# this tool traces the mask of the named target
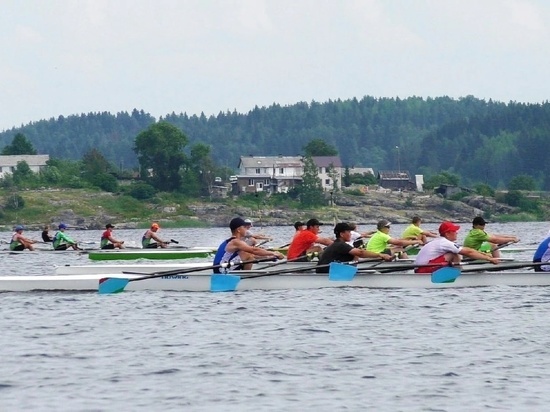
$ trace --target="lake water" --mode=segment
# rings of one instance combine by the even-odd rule
[[[387,290],[339,289],[264,291],[229,293],[129,292],[113,296],[91,293],[1,293],[0,336],[0,407],[2,411],[354,411],[473,411],[484,410],[511,411],[546,411],[550,402],[550,328],[546,311],[550,309],[550,289],[546,287],[490,287],[485,288],[430,290]],[[37,253],[33,255],[1,255],[4,274],[50,274],[55,264],[89,264],[86,255]],[[228,235],[228,230],[219,229],[162,229],[162,238],[179,240],[183,246],[215,246]],[[523,240],[518,246],[534,246],[547,235],[548,223],[488,224],[488,232],[515,234]],[[256,228],[274,237],[274,247],[289,242],[293,228]],[[97,242],[100,231],[68,231],[75,239]],[[141,231],[114,231],[117,237],[138,243]],[[400,234],[405,225],[394,225],[391,233]],[[532,252],[514,256],[520,259],[531,259]],[[436,230],[436,225],[426,224],[425,229]],[[38,239],[39,232],[27,234]]]

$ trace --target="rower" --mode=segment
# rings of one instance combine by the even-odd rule
[[[348,262],[362,258],[379,258],[388,261],[392,261],[392,256],[387,254],[371,252],[364,249],[354,247],[349,244],[352,234],[353,227],[347,223],[339,223],[335,225],[334,230],[336,240],[324,250],[322,255],[319,259],[317,273],[329,273],[329,264],[332,262]]]
[[[33,251],[34,247],[31,245],[37,242],[27,238],[23,236],[24,226],[18,224],[14,229],[14,233],[12,234],[11,241],[8,248],[12,251],[22,251],[26,249]]]
[[[298,261],[307,261],[307,255],[317,253],[317,255],[321,255],[323,250],[320,245],[328,246],[333,243],[332,239],[319,236],[320,226],[323,224],[314,218],[308,220],[306,223],[306,229],[296,233],[289,247],[287,254],[287,259]],[[304,258],[297,259],[297,258],[302,257]]]
[[[54,250],[58,251],[65,250],[69,248],[76,250],[82,250],[78,246],[76,241],[72,240],[68,235],[64,233],[68,226],[64,223],[60,223],[58,227],[58,231],[54,236],[53,243],[52,243]]]
[[[473,249],[468,247],[462,247],[456,244],[457,233],[461,226],[456,225],[449,221],[443,221],[439,227],[439,237],[423,246],[420,250],[415,261],[415,265],[434,265],[432,266],[417,267],[414,273],[431,273],[444,266],[452,264],[460,264],[461,259],[461,255],[469,257],[473,259],[479,259],[488,261],[494,264],[499,264],[499,259]]]
[[[419,216],[413,216],[411,223],[404,231],[401,237],[404,239],[421,240],[424,244],[427,243],[427,237],[436,238],[439,236],[437,234],[430,231],[424,230],[419,227],[422,221]]]
[[[261,248],[248,245],[243,239],[246,233],[246,221],[239,217],[236,217],[230,221],[229,227],[231,231],[232,236],[221,243],[215,255],[213,266],[237,264],[238,265],[230,270],[251,270],[253,263],[241,264],[239,263],[252,260],[257,256],[273,257],[275,259],[283,259],[284,255],[276,251],[269,251]],[[220,266],[213,269],[215,273],[221,273]]]
[[[151,226],[144,234],[142,238],[142,248],[166,248],[169,243],[160,239],[157,234],[157,232],[160,228],[159,224],[155,222]],[[155,240],[157,242],[152,242],[151,240]]]
[[[508,235],[489,234],[485,231],[486,221],[480,216],[478,216],[473,219],[472,226],[473,227],[469,232],[466,237],[463,244],[468,247],[480,251],[481,248],[484,242],[490,243],[492,256],[496,258],[500,257],[500,250],[496,247],[501,244],[512,243],[516,243],[520,240],[517,237]]]
[[[406,259],[408,257],[402,246],[406,246],[422,244],[424,243],[420,240],[416,240],[392,238],[389,234],[391,224],[387,219],[382,219],[377,224],[377,232],[371,237],[366,246],[366,250],[377,253],[385,253],[393,255],[398,254],[400,258]]]
[[[116,240],[113,236],[112,232],[115,227],[110,223],[105,225],[106,229],[103,233],[101,237],[100,244],[100,249],[113,249],[117,248],[120,249],[124,248],[124,241]]]

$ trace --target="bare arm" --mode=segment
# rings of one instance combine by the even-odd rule
[[[261,248],[248,245],[247,243],[239,239],[234,239],[227,244],[226,249],[227,251],[232,253],[237,251],[237,250],[249,253],[258,256],[274,257],[278,259],[282,259],[285,257],[279,252],[271,251]]]
[[[500,235],[490,235],[488,239],[489,242],[497,244],[501,244],[513,242],[513,243],[517,243],[519,240],[518,238],[514,236]]]
[[[400,246],[407,246],[412,245],[423,244],[423,242],[422,241],[417,239],[413,240],[401,239],[396,239],[392,238],[388,240],[388,243],[393,245]]]
[[[498,258],[494,258],[490,255],[483,253],[480,252],[474,249],[466,247],[462,247],[459,253],[460,254],[469,257],[473,259],[485,260],[494,264],[498,264],[499,263],[499,259]]]
[[[320,237],[318,236],[315,241],[315,243],[319,243],[324,245],[327,246],[331,245],[333,242],[333,240],[328,238]]]
[[[389,261],[393,259],[394,258],[390,255],[368,251],[366,249],[354,248],[350,250],[349,254],[350,254],[356,257],[365,258],[379,258],[384,260]]]

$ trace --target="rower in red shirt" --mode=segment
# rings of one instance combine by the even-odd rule
[[[319,236],[321,223],[316,219],[311,219],[306,222],[306,229],[296,233],[289,247],[287,254],[287,260],[295,260],[296,258],[303,257],[302,259],[298,259],[297,261],[306,261],[308,260],[306,255],[310,253],[317,253],[320,255],[322,251],[322,247],[320,245],[328,246],[333,243],[332,239]]]

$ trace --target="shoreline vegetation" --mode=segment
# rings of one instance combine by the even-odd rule
[[[494,198],[479,196],[467,196],[459,200],[449,200],[430,193],[371,191],[363,195],[349,195],[340,192],[327,202],[328,206],[306,209],[291,201],[273,201],[269,198],[229,198],[221,200],[188,199],[174,194],[160,193],[150,200],[138,200],[130,196],[90,189],[36,189],[38,190],[0,191],[0,201],[4,206],[0,211],[0,230],[10,231],[17,224],[24,224],[28,230],[41,230],[44,225],[55,226],[63,221],[77,230],[102,229],[106,223],[113,223],[120,229],[147,228],[152,221],[158,221],[165,227],[179,228],[190,227],[225,227],[232,217],[239,216],[249,218],[258,226],[287,226],[298,220],[307,220],[313,216],[328,224],[345,221],[368,225],[373,224],[383,218],[395,223],[409,223],[413,216],[420,216],[425,223],[434,223],[449,220],[459,223],[470,222],[476,216],[483,216],[488,220],[498,222],[525,221],[542,221],[547,214],[539,210],[536,214],[496,202]],[[12,205],[12,199],[20,199]]]

